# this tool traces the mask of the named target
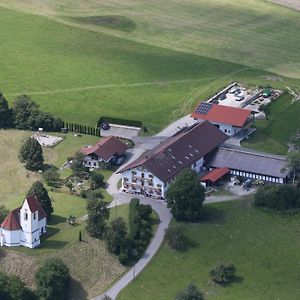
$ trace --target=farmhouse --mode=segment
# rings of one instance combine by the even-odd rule
[[[166,190],[168,186],[184,168],[191,168],[198,173],[202,170],[206,156],[221,145],[228,137],[217,128],[204,120],[204,122],[196,124],[190,127],[185,128],[157,146],[150,151],[144,153],[141,157],[129,164],[119,171],[122,175],[122,190],[125,192],[134,193],[164,199]]]
[[[251,111],[249,110],[228,106],[210,103],[205,102],[201,102],[196,109],[191,115],[191,117],[198,121],[206,120],[213,124],[226,134],[229,136],[233,136],[242,130],[247,128],[252,124]]]
[[[31,196],[25,199],[22,206],[10,212],[2,223],[0,227],[0,246],[6,246],[10,247],[17,246],[24,246],[30,248],[34,248],[40,245],[40,236],[46,232],[47,218],[46,212],[45,212],[37,198],[35,196]]]
[[[222,169],[226,168],[230,174],[249,179],[257,179],[272,183],[285,183],[290,173],[290,169],[286,157],[259,152],[249,149],[239,147],[229,144],[223,144],[219,149],[213,152],[208,158],[205,163],[206,167],[211,170],[216,169]]]
[[[108,163],[112,162],[112,163],[116,162],[119,158],[123,156],[128,148],[128,146],[117,138],[113,136],[110,136],[102,139],[93,146],[86,146],[81,149],[81,151],[85,156],[85,160],[84,165],[89,168],[99,168],[101,162]]]

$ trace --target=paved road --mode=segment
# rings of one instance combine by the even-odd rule
[[[159,248],[164,238],[165,231],[168,227],[172,217],[170,212],[163,201],[153,200],[153,199],[134,195],[144,204],[150,204],[157,213],[160,220],[157,230],[148,248],[142,258],[123,276],[106,292],[94,298],[94,300],[102,300],[106,294],[114,300],[115,300],[120,291],[126,287],[144,268],[151,260]],[[177,132],[181,128],[187,125],[191,125],[195,122],[188,115],[171,124],[155,136],[151,137],[142,137],[136,139],[136,146],[128,151],[129,153],[127,161],[122,167],[136,159],[147,149],[151,149],[156,145]],[[133,195],[129,195],[121,192],[117,189],[117,182],[121,179],[121,175],[114,173],[108,180],[107,191],[113,196],[113,200],[110,205],[111,208],[123,204],[129,203]],[[205,204],[233,200],[240,198],[240,196],[210,196],[205,202]]]
[[[159,248],[164,238],[165,230],[169,225],[171,219],[171,215],[168,209],[162,201],[153,201],[153,199],[142,197],[138,197],[141,203],[146,204],[150,204],[159,216],[160,222],[158,226],[157,230],[150,244],[142,258],[123,276],[106,292],[94,298],[94,300],[101,300],[104,298],[105,294],[115,300],[120,291],[128,285],[144,268],[148,264]],[[119,193],[114,195],[114,200],[109,207],[114,207],[115,205],[119,205],[123,204],[128,203],[132,197],[132,195]]]

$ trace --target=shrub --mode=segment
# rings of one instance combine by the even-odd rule
[[[211,275],[213,281],[217,283],[224,284],[232,282],[234,278],[234,274],[236,270],[233,264],[220,264],[215,267],[215,268],[211,270],[209,274]]]
[[[55,167],[51,167],[43,172],[43,177],[47,184],[50,186],[58,188],[62,185],[62,180],[60,179],[60,175],[57,168]]]
[[[203,300],[204,298],[202,294],[198,289],[192,282],[191,284],[189,284],[187,288],[182,291],[178,293],[175,300]]]
[[[169,247],[176,250],[183,250],[186,244],[186,239],[185,235],[184,228],[183,226],[177,225],[178,226],[173,226],[169,227],[166,231],[165,239]]]
[[[107,231],[106,238],[107,242],[107,246],[110,252],[115,253],[113,254],[119,255],[121,251],[121,248],[123,244],[127,234],[127,230],[126,225],[123,219],[124,218],[119,217],[111,221],[110,225]]]
[[[0,224],[1,224],[8,214],[9,212],[8,208],[7,210],[6,207],[4,205],[0,205]]]

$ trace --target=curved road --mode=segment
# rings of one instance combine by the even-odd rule
[[[140,196],[127,194],[120,192],[117,188],[117,184],[121,177],[119,174],[114,173],[108,180],[107,192],[113,196],[113,200],[110,205],[111,208],[123,204],[129,203],[133,197],[138,198],[142,204],[149,204],[158,214],[160,221],[156,232],[149,246],[141,259],[106,292],[92,299],[97,300],[102,300],[106,295],[115,300],[120,291],[126,287],[145,267],[148,264],[159,248],[164,239],[165,231],[168,227],[172,217],[170,212],[163,201],[156,200]],[[194,122],[188,115],[171,124],[155,136],[151,137],[138,137],[135,142],[135,147],[129,151],[129,158],[125,165],[131,162],[140,156],[144,151],[154,147],[165,139],[173,135],[182,127],[193,124]],[[240,196],[217,196],[215,197],[211,197],[204,202],[207,203],[219,202],[237,199]]]

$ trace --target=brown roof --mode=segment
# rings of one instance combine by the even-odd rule
[[[243,127],[249,117],[251,113],[251,110],[240,108],[216,104],[204,102],[200,102],[199,106],[196,109],[190,116],[196,119],[207,120],[213,122],[232,125],[239,127]]]
[[[1,226],[3,229],[11,231],[17,230],[21,230],[22,229],[19,222],[19,214],[21,207],[18,208],[10,212],[2,223]]]
[[[47,215],[45,211],[41,205],[39,201],[35,195],[31,195],[33,196],[30,196],[26,199],[30,210],[33,213],[37,211],[38,211],[39,220],[43,219],[47,217]]]
[[[88,148],[89,147],[85,147],[81,149],[81,152],[86,155],[95,154],[99,157],[106,161],[107,161],[115,155],[121,156],[128,148],[128,146],[117,138],[113,136],[111,136],[102,139],[93,146]]]
[[[183,130],[179,133],[169,138],[150,151],[143,154],[140,158],[129,164],[118,172],[121,172],[140,166],[145,168],[159,178],[164,182],[168,182],[178,174],[182,170],[185,168],[190,167],[197,161],[215,149],[228,138],[226,135],[213,125],[206,121],[196,124]]]

